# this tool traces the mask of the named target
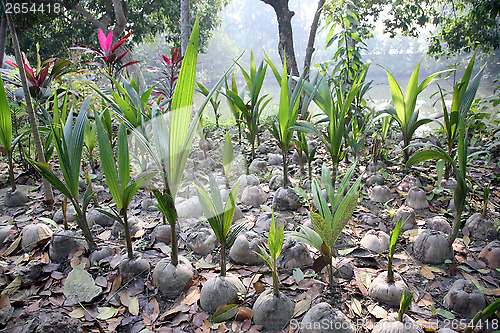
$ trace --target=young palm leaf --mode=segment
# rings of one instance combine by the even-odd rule
[[[81,229],[91,251],[95,249],[95,244],[86,219],[86,211],[92,195],[88,189],[88,196],[84,198],[83,205],[80,207],[79,198],[79,176],[83,147],[84,127],[91,98],[87,97],[84,101],[81,107],[78,115],[73,126],[74,117],[72,110],[68,115],[63,131],[58,131],[56,127],[52,126],[52,133],[55,138],[56,151],[58,156],[64,181],[63,183],[46,164],[29,159],[28,160],[39,173],[53,186],[69,199],[71,200],[76,211],[78,224]]]
[[[0,77],[0,144],[2,145],[6,152],[8,152],[11,150],[12,138],[12,122],[10,109],[4,87],[2,79]]]
[[[132,198],[139,188],[151,180],[155,174],[154,172],[148,172],[138,175],[135,179],[131,180],[130,175],[130,162],[127,135],[125,126],[121,124],[119,129],[117,139],[118,157],[116,161],[113,153],[111,143],[102,123],[103,114],[96,116],[97,137],[98,137],[100,153],[103,169],[109,189],[118,210],[118,214],[114,214],[113,218],[123,224],[125,231],[125,235],[127,246],[127,251],[129,259],[134,259],[131,233],[130,232],[127,210]],[[110,213],[103,210],[99,210],[103,213],[109,216]]]
[[[279,296],[279,280],[277,266],[277,260],[282,250],[283,245],[284,241],[284,224],[282,224],[280,228],[278,221],[275,221],[275,216],[273,211],[268,238],[269,253],[265,248],[260,246],[260,253],[255,252],[262,258],[264,262],[269,268],[272,272],[273,282],[273,291],[275,296]]]
[[[402,216],[397,223],[394,229],[391,233],[390,235],[389,250],[388,265],[388,269],[387,282],[390,283],[394,283],[394,273],[392,268],[393,256],[394,256],[397,243],[399,236],[401,232],[402,226],[405,223],[402,223]]]
[[[1,144],[0,151],[3,146],[3,152],[7,156],[9,172],[9,180],[11,187],[12,192],[16,191],[16,187],[14,174],[13,167],[13,153],[16,146],[23,137],[28,133],[27,131],[12,140],[12,126],[11,111],[8,102],[3,83],[2,79],[0,77],[0,146]]]
[[[96,172],[95,167],[94,156],[94,152],[96,145],[97,131],[97,127],[94,125],[92,128],[90,125],[90,121],[87,119],[85,123],[84,136],[84,144],[87,151],[91,168],[93,174],[97,173]]]
[[[226,185],[226,189],[229,189],[229,180],[230,172],[233,160],[234,160],[234,150],[229,132],[226,132],[224,142],[222,159],[223,163],[223,168],[225,177]]]
[[[483,218],[486,218],[487,213],[487,209],[489,201],[490,191],[490,184],[489,184],[485,186],[483,196],[483,205],[482,214]]]
[[[235,208],[236,207],[235,200],[238,190],[239,184],[236,185],[231,192],[225,205],[224,206],[218,186],[212,174],[210,174],[209,178],[211,198],[201,183],[198,180],[195,185],[198,191],[201,205],[205,215],[218,240],[221,245],[220,261],[221,273],[222,277],[226,275],[226,249],[232,245],[237,235],[243,229],[243,224],[232,224]]]
[[[361,87],[359,83],[355,82],[349,91],[344,91],[340,84],[336,85],[332,93],[326,79],[318,74],[309,82],[304,82],[304,89],[322,111],[326,117],[314,124],[303,120],[297,121],[296,125],[292,129],[312,134],[319,138],[325,145],[329,153],[333,166],[331,176],[333,183],[335,180],[339,162],[345,157],[345,151],[343,148],[343,144],[347,129],[347,120],[348,112]],[[327,122],[326,130],[322,130],[321,124]]]
[[[432,121],[431,119],[422,119],[418,120],[419,111],[415,109],[418,95],[431,83],[434,78],[444,72],[435,73],[426,78],[419,84],[418,79],[421,63],[419,63],[414,70],[410,78],[406,92],[406,96],[404,96],[399,85],[390,72],[386,70],[391,91],[394,108],[389,109],[388,112],[399,125],[403,135],[403,142],[404,146],[403,151],[403,159],[405,164],[408,160],[409,156],[408,150],[408,146],[412,138],[414,133],[419,127]]]
[[[398,321],[403,322],[403,317],[410,307],[413,299],[413,292],[409,293],[408,295],[407,290],[408,289],[404,289],[402,297],[400,303],[400,307],[398,311]]]
[[[329,172],[324,164],[321,177],[326,189],[330,204],[330,206],[323,195],[320,185],[317,180],[313,180],[312,187],[313,199],[318,212],[311,211],[310,213],[313,226],[315,230],[301,225],[301,228],[304,233],[289,233],[290,236],[307,243],[318,249],[322,254],[328,266],[329,280],[330,285],[333,289],[333,257],[336,256],[334,250],[334,246],[343,229],[352,216],[358,200],[361,183],[362,175],[357,178],[346,193],[350,181],[353,176],[356,169],[356,162],[348,170],[335,194]]]
[[[301,77],[293,90],[292,88],[294,82],[292,76],[288,80],[286,59],[283,65],[283,73],[279,82],[281,88],[278,117],[278,126],[273,122],[270,130],[272,134],[278,141],[282,151],[283,163],[283,173],[284,177],[283,186],[286,190],[288,186],[288,172],[287,153],[295,131],[292,128],[295,124],[297,120],[299,109],[299,103],[304,80]],[[268,57],[268,62],[274,71],[275,67]]]

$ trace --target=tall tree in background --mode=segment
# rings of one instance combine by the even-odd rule
[[[181,41],[181,54],[184,55],[188,45],[189,41],[190,34],[189,13],[190,1],[188,0],[180,0],[180,19]]]
[[[308,73],[311,63],[312,56],[315,50],[314,46],[315,38],[318,29],[319,21],[325,2],[325,0],[319,0],[313,21],[311,25],[306,52],[304,63],[304,73]]]
[[[4,60],[7,31],[7,20],[6,16],[5,11],[2,10],[2,15],[0,25],[0,68],[2,68]]]
[[[371,36],[371,31],[374,27],[373,23],[378,20],[381,12],[385,9],[390,9],[387,13],[388,18],[384,20],[384,32],[393,37],[399,34],[412,37],[419,37],[422,32],[433,26],[438,29],[431,31],[431,36],[428,42],[428,54],[445,57],[463,52],[470,52],[479,46],[482,51],[489,52],[500,48],[500,6],[498,0],[389,0],[353,0],[357,10],[360,23],[359,28],[359,34],[363,40]],[[324,11],[326,15],[331,16],[338,7],[339,0],[327,0]]]
[[[289,0],[260,0],[263,2],[271,6],[274,10],[277,16],[279,37],[278,51],[280,55],[283,64],[286,56],[288,72],[295,76],[299,76],[299,72],[295,54],[291,20],[295,13],[288,8]]]
[[[429,42],[428,53],[437,56],[447,56],[463,52],[470,52],[479,46],[483,52],[490,52],[500,47],[500,5],[498,0],[425,0],[421,1],[411,0],[401,0],[393,3],[389,14],[393,17],[384,21],[386,31],[393,36],[399,32],[408,36],[418,37],[425,26],[432,25],[439,27],[437,31],[432,33]]]

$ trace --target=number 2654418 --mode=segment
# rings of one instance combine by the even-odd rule
[[[7,2],[5,9],[6,13],[18,15],[19,14],[29,14],[27,13],[34,14],[39,13],[54,14],[58,14],[61,12],[62,8],[60,3],[40,3],[40,4],[24,2]]]

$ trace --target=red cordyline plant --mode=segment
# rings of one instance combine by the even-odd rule
[[[163,66],[161,70],[161,76],[157,79],[158,83],[154,93],[155,96],[160,96],[168,100],[172,99],[183,59],[183,57],[179,55],[179,48],[174,48],[171,53],[170,58],[166,55],[158,54],[161,58],[161,62]]]
[[[85,51],[83,53],[92,53],[96,56],[93,62],[86,63],[103,69],[106,73],[108,75],[116,79],[121,72],[127,67],[140,62],[141,61],[135,61],[122,64],[121,61],[130,50],[128,49],[120,55],[117,54],[117,50],[127,41],[131,34],[131,31],[123,38],[113,45],[113,32],[111,29],[107,36],[106,36],[101,28],[99,28],[98,37],[100,45],[100,49],[97,49],[81,44],[85,47],[76,47],[72,49]]]
[[[30,94],[34,99],[39,100],[46,98],[50,95],[49,86],[52,81],[65,73],[66,68],[72,63],[68,60],[59,59],[55,58],[51,58],[41,62],[38,57],[37,66],[34,70],[23,53],[24,63],[24,67],[29,85]],[[6,81],[21,89],[21,83],[18,75],[14,75],[14,79],[6,77]],[[4,61],[8,64],[17,69],[18,67],[16,64],[10,61]],[[13,74],[4,70],[2,72],[6,74]]]

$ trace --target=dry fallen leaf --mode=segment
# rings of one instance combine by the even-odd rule
[[[129,307],[132,299],[128,293],[129,292],[125,291],[121,293],[119,297],[120,299],[121,304],[126,307]]]
[[[111,235],[111,230],[107,230],[98,235],[96,237],[101,240],[105,241],[109,239]]]
[[[357,314],[360,317],[362,317],[362,306],[360,302],[355,297],[351,297],[351,305],[352,309],[356,315]]]
[[[22,239],[22,235],[19,235],[10,246],[6,249],[4,253],[0,254],[4,257],[8,257],[11,254],[15,252],[19,245]]]
[[[294,310],[293,318],[298,317],[304,313],[310,308],[312,299],[309,293],[306,293],[305,298],[302,300],[296,303]]]
[[[200,297],[200,292],[198,288],[196,287],[192,287],[188,292],[186,296],[181,302],[181,304],[190,305],[191,305],[198,301]]]
[[[79,307],[77,308],[76,308],[68,314],[70,317],[75,318],[80,318],[84,317],[84,309],[80,307]]]
[[[430,266],[422,265],[420,272],[420,274],[426,278],[426,279],[431,280],[435,278],[435,276],[432,271],[429,267]]]
[[[139,301],[138,296],[134,296],[136,297],[132,298],[130,302],[128,307],[129,311],[132,315],[137,316],[139,315]]]
[[[265,290],[265,286],[262,282],[258,281],[257,281],[253,284],[255,289],[256,293],[260,294],[261,293]]]
[[[17,276],[1,293],[1,295],[9,295],[9,296],[13,294],[21,287],[22,281],[21,277],[19,276]]]
[[[387,318],[388,313],[387,312],[385,309],[378,305],[372,304],[369,307],[368,305],[368,310],[375,318],[379,319],[383,319]]]
[[[422,298],[418,301],[417,305],[421,307],[435,306],[435,303],[431,294],[427,292],[425,292]]]
[[[238,321],[243,321],[247,319],[251,319],[253,317],[253,313],[252,309],[248,307],[243,306],[239,308],[237,312],[236,319]]]
[[[500,288],[491,289],[483,288],[484,293],[485,295],[489,295],[500,296]]]
[[[159,315],[159,310],[160,312],[159,305],[159,304],[157,300],[153,297],[150,301],[149,303],[150,303],[153,309],[153,314],[151,315],[151,319],[154,323],[155,322]]]
[[[134,235],[132,238],[140,238],[145,234],[145,230],[143,229],[139,229]]]
[[[97,285],[101,287],[106,288],[108,284],[107,283],[107,279],[102,276],[97,276],[95,279],[96,286]]]
[[[105,320],[109,319],[113,317],[117,314],[117,312],[116,308],[112,307],[98,307],[98,311],[99,313],[97,317],[96,318],[98,319]]]
[[[114,279],[110,292],[112,293],[117,291],[121,285],[122,281],[122,279],[121,275],[117,274]]]
[[[11,306],[10,300],[8,294],[6,293],[4,294],[2,294],[0,298],[0,309],[3,309]]]

